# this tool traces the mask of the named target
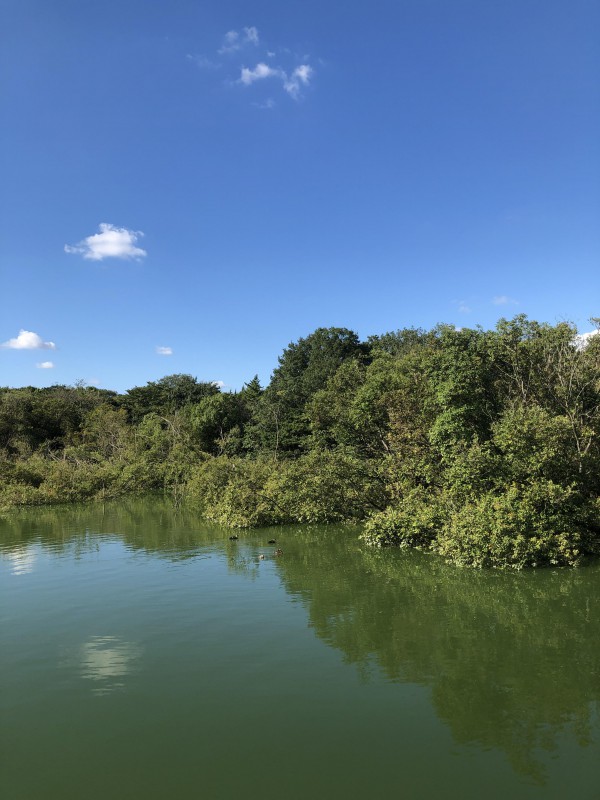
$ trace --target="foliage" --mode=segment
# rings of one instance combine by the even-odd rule
[[[101,403],[114,400],[115,393],[80,386],[72,387],[58,385],[49,388],[41,389],[30,387],[12,390],[8,389],[0,389],[0,449],[8,454],[23,457],[29,455],[39,448],[44,447],[48,450],[59,450],[69,443],[71,436],[80,429],[87,414]]]
[[[495,330],[461,329],[442,324],[429,331],[405,329],[360,341],[356,333],[344,328],[321,328],[285,348],[268,385],[263,389],[256,375],[239,393],[222,391],[189,375],[171,375],[120,395],[83,386],[67,387],[0,389],[0,505],[40,504],[160,490],[169,493],[178,504],[187,496],[206,517],[230,526],[365,520],[365,542],[432,549],[459,565],[521,567],[536,564],[572,564],[598,551],[600,536],[600,335],[579,339],[575,328],[565,322],[553,326],[519,317],[499,321]]]
[[[220,389],[212,382],[198,382],[196,378],[186,374],[173,374],[165,377],[155,382],[151,381],[146,386],[130,388],[122,399],[122,404],[127,410],[134,423],[140,422],[147,413],[154,413],[160,415],[171,414],[188,405],[200,402],[204,398],[218,393]]]
[[[368,349],[359,342],[357,334],[345,328],[319,328],[309,336],[289,345],[280,357],[278,366],[274,371],[271,381],[260,400],[256,415],[258,439],[260,450],[278,455],[306,449],[310,430],[305,410],[307,404],[316,392],[325,387],[327,382],[348,359],[360,359],[366,355]]]
[[[206,518],[231,527],[254,527],[285,522],[285,513],[281,510],[273,493],[273,479],[277,472],[276,465],[270,460],[231,459],[220,455],[201,464],[195,470],[188,484],[188,497],[198,508],[199,512]]]
[[[375,463],[359,459],[346,452],[340,451],[314,451],[293,461],[286,462],[284,469],[278,468],[274,475],[273,488],[279,506],[286,512],[288,522],[331,522],[362,519],[374,510],[384,508],[388,497]]]
[[[252,527],[285,523],[314,522],[329,522],[364,518],[372,508],[381,508],[386,501],[385,490],[373,466],[342,452],[314,453],[281,462],[272,458],[254,459],[237,459],[218,457],[206,461],[197,467],[188,485],[189,496],[206,518],[233,527]]]
[[[382,546],[396,545],[402,547],[414,547],[428,549],[432,547],[448,516],[442,497],[428,498],[424,489],[420,488],[407,493],[400,506],[391,506],[370,518],[360,538],[368,544]]]
[[[600,509],[597,502],[585,501],[575,490],[541,479],[524,486],[510,485],[500,494],[489,492],[458,509],[441,531],[435,546],[437,551],[457,564],[480,567],[510,567],[519,568],[542,565],[577,565],[585,554],[600,552]]]

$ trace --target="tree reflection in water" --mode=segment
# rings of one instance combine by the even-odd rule
[[[363,549],[348,535],[341,537],[323,529],[296,533],[295,539],[303,539],[299,557],[282,560],[278,566],[287,590],[303,598],[316,634],[331,646],[341,650],[349,662],[361,666],[366,674],[374,662],[390,681],[410,682],[430,687],[436,712],[449,726],[457,742],[504,750],[516,770],[542,783],[544,777],[538,750],[552,751],[561,733],[569,731],[583,747],[599,737],[597,711],[600,695],[600,601],[598,564],[580,569],[543,570],[515,573],[458,569],[436,557],[413,552]]]
[[[414,552],[369,550],[358,543],[356,529],[333,527],[279,528],[276,539],[286,554],[272,561],[286,591],[304,604],[311,625],[319,638],[344,654],[345,660],[359,669],[366,679],[376,670],[378,679],[429,686],[436,715],[448,725],[457,743],[504,751],[517,771],[543,784],[543,751],[551,755],[563,735],[573,736],[580,746],[598,746],[598,704],[600,697],[600,564],[575,569],[543,570],[518,573],[464,570],[444,564],[439,558]],[[5,559],[15,552],[21,555],[31,546],[79,552],[98,548],[98,536],[119,536],[132,551],[146,551],[174,561],[218,553],[226,558],[229,568],[254,580],[260,577],[259,557],[273,530],[242,533],[236,542],[229,541],[229,530],[206,524],[184,509],[175,512],[168,502],[135,500],[102,506],[21,511],[0,522],[0,541]]]

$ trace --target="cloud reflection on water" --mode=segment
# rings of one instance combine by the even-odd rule
[[[135,664],[141,656],[142,648],[136,643],[124,641],[115,636],[105,636],[103,637],[92,637],[88,642],[84,643],[81,649],[81,674],[83,678],[91,680],[98,684],[92,689],[93,693],[99,695],[107,694],[125,688],[125,677],[135,669]]]
[[[7,550],[2,553],[3,558],[8,562],[12,575],[21,575],[31,573],[34,568],[34,564],[37,558],[37,554],[32,547],[19,545],[14,547],[10,550]]]

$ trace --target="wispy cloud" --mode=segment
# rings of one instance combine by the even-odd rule
[[[284,89],[289,95],[295,99],[299,98],[302,86],[308,86],[313,75],[314,71],[310,65],[306,64],[302,64],[294,69],[290,78],[286,78],[284,81]]]
[[[235,51],[240,49],[241,45],[239,32],[235,30],[231,30],[226,33],[224,37],[222,46],[218,51],[219,54],[223,54],[235,52]]]
[[[249,27],[245,27],[244,30],[245,38],[244,36],[244,41],[257,45],[259,44],[259,36],[257,28],[254,26]]]
[[[35,364],[37,365],[35,366],[40,369],[53,369],[55,365],[52,361],[46,361]]]
[[[262,59],[257,59],[255,66],[239,65],[239,76],[237,80],[230,79],[225,81],[229,85],[236,84],[247,87],[267,79],[275,79],[283,90],[292,99],[299,100],[303,92],[312,82],[315,74],[314,68],[308,63],[309,55],[294,54],[288,47],[264,48]],[[248,55],[251,50],[262,49],[262,43],[258,30],[255,26],[229,30],[224,36],[215,58],[209,57],[203,54],[196,55],[188,54],[187,59],[195,64],[201,69],[207,71],[219,69],[226,64],[231,64],[233,54]],[[274,107],[274,101],[270,98],[261,102],[253,102],[256,107],[269,109]],[[266,61],[277,58],[282,63],[270,65]]]
[[[210,59],[206,56],[202,54],[187,54],[186,58],[196,64],[197,68],[209,71],[216,70],[220,69],[222,65],[219,63]]]
[[[267,98],[264,102],[254,102],[253,105],[258,108],[263,109],[273,109],[276,105],[275,101],[271,98]]]
[[[239,82],[245,86],[249,86],[257,81],[267,78],[277,78],[282,81],[283,88],[293,99],[297,100],[300,96],[302,87],[308,86],[314,71],[312,67],[307,64],[303,64],[295,68],[290,76],[281,68],[273,68],[263,62],[259,62],[253,69],[242,67]]]
[[[120,228],[108,223],[102,223],[98,226],[100,232],[87,237],[75,245],[64,245],[64,252],[83,255],[84,259],[99,261],[109,258],[115,258],[127,260],[143,258],[147,255],[146,251],[136,246],[138,239],[144,236],[143,232],[129,230],[125,228]]]
[[[171,347],[167,346],[157,346],[155,349],[157,354],[159,355],[166,356],[170,356],[173,354],[173,350]]]
[[[10,339],[2,344],[1,347],[7,349],[24,349],[29,350],[40,349],[55,350],[56,346],[54,342],[49,341],[45,341],[36,333],[21,329],[17,337]]]
[[[460,313],[464,313],[466,314],[471,313],[471,307],[464,301],[460,301],[458,306],[458,310]]]
[[[493,297],[492,303],[495,305],[518,305],[519,301],[513,298],[506,295],[498,295]]]
[[[259,44],[259,35],[256,27],[253,26],[249,27],[244,27],[241,31],[235,30],[228,31],[224,36],[222,45],[217,52],[222,55],[230,54],[240,50],[250,44],[256,46]]]

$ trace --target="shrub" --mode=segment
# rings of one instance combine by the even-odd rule
[[[362,540],[371,545],[384,546],[394,545],[404,547],[431,548],[449,515],[444,504],[444,496],[419,488],[408,493],[399,504],[375,515],[369,519],[361,536]]]
[[[436,550],[456,564],[478,567],[510,567],[519,569],[527,566],[548,565],[577,565],[584,555],[600,551],[598,502],[583,500],[575,490],[540,479],[525,486],[512,485],[500,494],[488,492],[475,501],[466,504],[451,516],[437,539]]]
[[[277,462],[266,460],[233,459],[225,456],[211,458],[196,467],[187,486],[187,496],[205,518],[232,527],[255,527],[285,521],[285,517],[280,511],[274,498],[270,497],[266,488],[267,480],[277,468]]]
[[[312,453],[294,460],[252,459],[220,457],[210,459],[195,469],[188,485],[188,496],[206,518],[234,527],[250,527],[283,523],[309,522],[313,523],[362,519],[373,506],[382,507],[385,503],[385,495],[374,469],[368,463],[341,452],[324,451]]]
[[[276,496],[281,507],[289,521],[315,523],[339,522],[354,519],[364,519],[371,509],[385,507],[386,494],[373,462],[358,459],[342,451],[316,451],[293,461],[287,462],[274,475],[269,485],[271,495]]]

